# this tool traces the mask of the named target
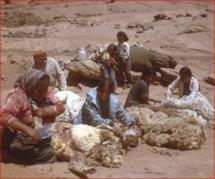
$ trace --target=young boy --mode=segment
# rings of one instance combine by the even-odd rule
[[[141,80],[137,81],[131,88],[128,95],[127,100],[126,98],[125,108],[129,107],[133,105],[145,104],[149,104],[149,101],[156,102],[156,103],[160,103],[160,101],[153,99],[149,97],[149,86],[153,81],[154,75],[155,77],[155,72],[150,68],[149,68],[145,70],[144,71],[142,75]]]

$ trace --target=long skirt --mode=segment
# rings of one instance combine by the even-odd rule
[[[7,128],[3,130],[2,139],[2,146],[3,152],[6,155],[10,156],[9,159],[17,163],[29,164],[46,163],[51,163],[56,161],[56,157],[55,156],[54,151],[50,144],[50,138],[48,139],[43,140],[39,143],[35,143],[32,139],[32,138],[24,134],[16,133],[11,132],[11,131]],[[3,161],[7,160],[8,158],[9,157],[3,156]]]

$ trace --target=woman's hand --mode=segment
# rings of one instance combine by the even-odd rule
[[[35,129],[31,128],[30,127],[27,131],[27,133],[37,144],[41,139],[41,137],[39,131]]]
[[[32,109],[32,112],[33,116],[37,117],[42,118],[45,116],[45,112],[43,108],[38,108],[40,107]]]
[[[59,103],[55,105],[52,105],[44,107],[40,108],[42,107],[33,108],[32,111],[32,115],[40,118],[47,117],[55,117],[60,114],[64,112],[65,108],[64,110],[64,105],[61,103]]]

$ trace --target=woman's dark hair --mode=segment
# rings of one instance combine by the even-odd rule
[[[156,71],[154,69],[150,68],[146,68],[142,73],[141,79],[143,79],[144,76],[150,76],[148,75],[155,76],[156,75]]]
[[[114,84],[112,80],[108,78],[105,78],[101,80],[98,86],[98,91],[102,91],[104,88],[108,87],[108,88],[112,94],[114,90]]]
[[[46,80],[49,82],[50,85],[50,78],[48,74],[45,75],[43,75],[37,82],[33,87],[33,88],[37,88],[37,86],[40,87],[37,85],[40,85],[40,82]]]
[[[183,74],[190,77],[192,76],[192,72],[191,72],[190,68],[186,67],[182,67],[179,72],[179,74]]]
[[[50,83],[50,78],[48,74],[46,74],[42,76],[39,80],[39,81],[48,80]]]
[[[129,39],[127,35],[124,31],[120,31],[117,33],[117,37],[120,36],[124,37],[124,40],[127,42]]]
[[[117,50],[117,46],[114,44],[113,43],[109,44],[109,46],[107,47],[107,51],[111,50],[109,49]]]

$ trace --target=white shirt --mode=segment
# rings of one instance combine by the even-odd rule
[[[123,43],[118,45],[117,47],[118,53],[121,58],[130,59],[130,47],[128,43],[127,42],[123,42]]]
[[[46,66],[44,70],[49,76],[50,78],[50,86],[53,87],[58,87],[60,91],[63,91],[67,89],[67,84],[66,79],[64,73],[60,67],[57,61],[53,58],[47,57],[47,61]]]
[[[168,87],[166,92],[167,98],[171,96],[172,95],[172,91],[176,89],[177,87],[179,91],[179,97],[181,98],[183,95],[184,83],[180,80],[180,76],[172,82]],[[189,96],[191,95],[194,96],[199,92],[199,84],[198,80],[194,77],[192,75],[190,82],[189,89],[190,87],[191,94]]]

